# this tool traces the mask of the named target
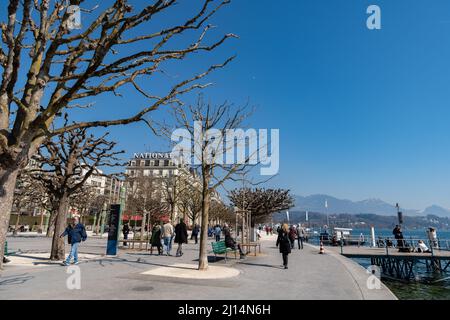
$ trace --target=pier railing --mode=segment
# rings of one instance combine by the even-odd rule
[[[442,251],[450,251],[450,239],[442,239],[438,238],[433,240],[420,238],[406,237],[402,239],[396,239],[393,237],[378,237],[375,241],[375,246],[373,246],[373,239],[369,236],[365,236],[363,237],[348,237],[342,240],[335,241],[331,240],[329,244],[341,247],[341,253],[344,253],[345,248],[351,246],[374,248],[381,248],[385,249],[387,255],[394,250],[398,252],[415,252],[430,253],[434,255]],[[419,247],[419,240],[424,243],[428,250],[424,252],[422,248]]]
[[[317,236],[308,238],[310,242],[318,244],[322,241],[326,245],[341,247],[342,253],[345,247],[350,247],[384,248],[389,255],[389,251],[403,249],[406,253],[409,248],[411,252],[418,252],[419,245],[419,241],[423,241],[423,242],[432,254],[442,251],[450,251],[450,239],[440,238],[433,240],[422,238],[405,237],[402,239],[396,239],[393,237],[376,237],[375,242],[375,247],[373,244],[373,240],[370,235],[350,236],[346,236],[339,238],[334,237],[330,235],[329,237]]]

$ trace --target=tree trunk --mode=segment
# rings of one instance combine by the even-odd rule
[[[2,269],[5,244],[7,231],[9,226],[10,214],[12,207],[13,203],[13,199],[17,176],[20,169],[16,168],[14,169],[0,169],[0,269]]]
[[[208,230],[208,221],[210,202],[210,195],[208,190],[203,190],[202,198],[202,208],[201,212],[202,216],[202,220],[200,236],[200,244],[199,261],[199,265],[198,270],[207,270],[208,266],[207,252]]]
[[[67,221],[67,214],[69,203],[67,194],[64,194],[61,198],[59,202],[59,206],[58,210],[56,214],[55,224],[52,243],[51,253],[50,260],[63,260],[65,257],[65,243],[64,238],[60,238],[60,236],[64,231],[66,227]]]
[[[52,237],[53,235],[55,224],[56,217],[57,215],[57,210],[59,209],[54,209],[50,212],[50,216],[49,219],[46,233],[46,237]]]
[[[147,219],[146,218],[147,214],[145,213],[143,213],[142,221],[141,226],[141,231],[140,240],[142,241],[144,240],[145,228],[146,223]]]
[[[17,214],[15,226],[15,228],[13,232],[13,236],[16,236],[18,232],[18,229],[20,221],[20,208]]]

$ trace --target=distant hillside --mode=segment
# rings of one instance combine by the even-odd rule
[[[291,211],[308,211],[326,213],[324,212],[339,214],[339,213],[356,214],[374,214],[386,216],[396,216],[397,210],[394,204],[390,204],[379,199],[371,199],[355,202],[350,200],[334,198],[333,196],[317,194],[318,195],[302,196],[295,196],[295,206]],[[420,216],[433,215],[445,217],[450,217],[450,210],[445,209],[438,206],[431,206],[422,212],[417,210],[401,208],[404,215],[415,216]],[[325,200],[328,204],[328,209],[325,208]]]
[[[397,216],[391,215],[392,216],[371,214],[329,214],[330,227],[368,228],[373,225],[376,228],[393,228],[397,223]],[[426,216],[405,216],[403,226],[410,229],[423,228],[433,226],[441,230],[448,230],[450,227],[450,217],[440,217],[433,215],[428,215]],[[316,228],[321,227],[327,224],[326,214],[308,211],[308,221],[306,221],[306,211],[289,211],[289,222],[293,224],[302,223]],[[287,217],[286,212],[282,212],[273,214],[273,222],[278,223],[287,222]]]

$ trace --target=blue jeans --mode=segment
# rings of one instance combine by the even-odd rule
[[[71,249],[69,255],[66,260],[66,263],[69,264],[72,257],[74,258],[74,263],[78,262],[78,248],[80,243],[78,242],[71,244]]]
[[[164,237],[164,245],[166,248],[167,254],[170,254],[171,249],[172,245],[172,237]]]

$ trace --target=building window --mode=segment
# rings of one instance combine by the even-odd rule
[[[145,160],[145,166],[148,166],[146,167],[150,166],[150,160]]]
[[[169,160],[164,160],[164,165],[165,167],[169,166]]]
[[[159,166],[159,162],[161,162],[159,160],[155,160],[154,165],[155,166]]]

